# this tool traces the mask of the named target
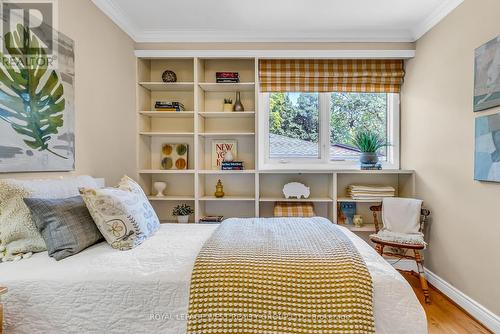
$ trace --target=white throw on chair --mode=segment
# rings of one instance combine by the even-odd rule
[[[384,256],[411,259],[416,261],[419,276],[426,303],[430,303],[430,299],[427,281],[425,276],[422,258],[419,251],[425,249],[426,245],[422,231],[426,220],[431,211],[422,208],[423,202],[417,199],[401,198],[384,198],[382,204],[378,206],[373,206],[369,209],[373,212],[376,234],[370,235],[370,240],[376,244],[376,248],[380,255]],[[392,252],[384,252],[385,245],[392,248],[402,249],[406,252],[403,255]],[[382,212],[382,217],[383,227],[379,229],[378,212]],[[414,256],[406,254],[407,250],[413,251]]]

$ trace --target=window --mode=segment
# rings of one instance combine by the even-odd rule
[[[269,97],[269,158],[274,159],[301,158],[320,159],[319,136],[319,94],[315,93],[271,93]]]
[[[360,153],[351,143],[353,137],[356,132],[366,130],[372,131],[382,138],[389,142],[387,134],[387,93],[330,93],[330,160],[337,161],[353,160],[358,161]],[[378,152],[380,161],[386,161],[387,157],[387,150],[384,148]]]
[[[260,129],[262,143],[260,151],[263,155],[260,160],[262,169],[285,168],[331,168],[354,167],[359,165],[359,158],[360,152],[352,144],[353,135],[360,130],[367,130],[374,131],[391,145],[377,152],[385,168],[399,168],[399,94],[387,93],[346,93],[335,92],[329,93],[281,92],[279,93],[261,93],[261,109],[263,113]]]

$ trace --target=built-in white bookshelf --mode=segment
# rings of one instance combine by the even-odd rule
[[[195,212],[189,222],[196,222],[205,215],[222,215],[226,217],[272,217],[275,202],[284,200],[282,189],[284,184],[294,181],[306,184],[311,190],[310,198],[291,200],[313,202],[316,214],[337,222],[338,205],[343,202],[356,202],[358,214],[362,214],[366,225],[361,228],[349,227],[352,231],[369,233],[374,230],[369,206],[380,203],[380,199],[366,200],[353,200],[347,197],[346,188],[351,184],[390,185],[395,187],[398,196],[409,197],[414,195],[414,172],[409,170],[362,171],[358,170],[259,170],[257,137],[258,133],[258,59],[253,57],[243,58],[139,58],[137,64],[137,177],[162,221],[174,222],[171,212],[175,205],[186,203],[194,208]],[[238,145],[237,160],[244,160],[245,170],[239,171],[212,170],[211,165],[212,141],[218,139],[236,140]],[[161,168],[161,148],[164,143],[185,143],[189,145],[188,170],[165,170]],[[235,98],[235,92],[240,92],[245,112],[222,112],[223,98]],[[154,102],[159,101],[178,101],[183,103],[187,111],[179,112],[163,112],[154,110]],[[232,71],[240,73],[240,84],[215,83],[216,71]],[[152,186],[155,181],[167,182],[166,197],[156,197]],[[167,69],[176,72],[177,83],[162,83],[161,74]],[[222,199],[214,197],[215,185],[219,179],[223,182],[225,195]]]

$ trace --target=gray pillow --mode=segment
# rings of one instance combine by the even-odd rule
[[[78,253],[84,249],[100,241],[103,237],[93,220],[81,196],[69,197],[71,198],[59,199],[24,198],[24,201],[30,210],[32,217],[46,244],[49,256],[53,257],[58,261],[67,257]]]

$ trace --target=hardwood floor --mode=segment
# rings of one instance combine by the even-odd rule
[[[480,334],[482,333],[489,334],[493,333],[481,325],[460,308],[452,302],[440,292],[430,285],[431,304],[429,305],[424,303],[424,296],[421,289],[418,277],[406,272],[401,273],[411,285],[424,308],[426,313],[428,322],[429,334],[469,334]]]

